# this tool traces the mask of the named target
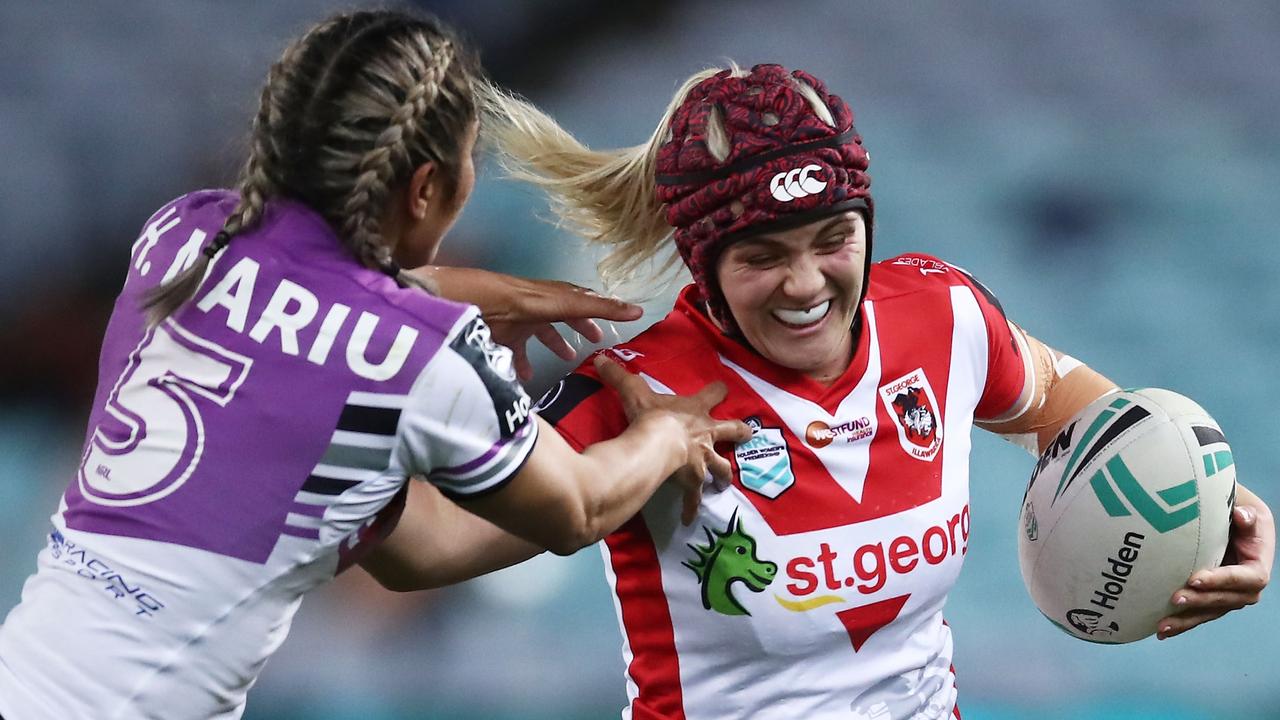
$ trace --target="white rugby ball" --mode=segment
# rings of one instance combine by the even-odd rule
[[[1232,452],[1218,424],[1197,403],[1181,395],[1160,388],[1113,392],[1095,401],[1070,421],[1042,454],[1028,484],[1020,512],[1019,559],[1023,580],[1035,604],[1049,620],[1074,637],[1101,643],[1129,643],[1157,632],[1157,621],[1175,612],[1170,597],[1196,570],[1218,566],[1225,552],[1235,494],[1235,470]]]

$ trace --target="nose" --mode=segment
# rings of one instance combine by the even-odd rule
[[[821,292],[827,282],[819,262],[808,254],[804,254],[791,260],[788,266],[788,271],[783,283],[782,290],[785,296],[799,300],[808,300],[813,298]]]

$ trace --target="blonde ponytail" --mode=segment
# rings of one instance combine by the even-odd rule
[[[697,72],[681,86],[646,143],[628,148],[600,151],[586,147],[543,112],[527,102],[487,83],[479,92],[483,137],[494,149],[507,174],[546,189],[560,224],[609,251],[598,267],[607,287],[626,283],[652,261],[658,261],[658,268],[644,275],[661,276],[675,267],[679,259],[670,240],[674,229],[666,223],[655,189],[655,164],[659,147],[669,140],[669,124],[674,113],[690,90],[700,82],[723,70],[716,68]],[[735,64],[731,69],[735,75],[742,73]]]

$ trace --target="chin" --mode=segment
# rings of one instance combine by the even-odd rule
[[[838,349],[827,344],[818,347],[802,345],[793,345],[787,348],[786,354],[777,354],[765,355],[767,359],[780,366],[800,373],[809,375],[823,371],[830,364],[830,359],[838,353]]]

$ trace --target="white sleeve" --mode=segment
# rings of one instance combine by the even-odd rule
[[[493,342],[487,326],[473,310],[461,318],[435,356],[427,364],[411,390],[398,429],[399,463],[411,473],[423,475],[446,494],[456,498],[481,495],[501,488],[515,475],[531,452],[537,438],[537,423],[530,416],[530,399],[516,378],[511,350]]]

